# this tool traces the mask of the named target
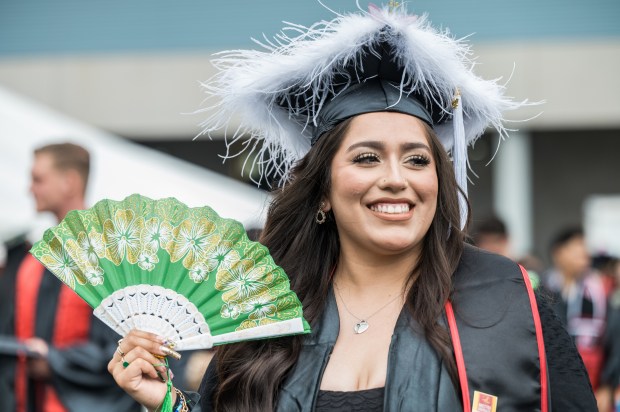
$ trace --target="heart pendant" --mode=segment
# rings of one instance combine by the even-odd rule
[[[356,323],[354,327],[354,331],[356,334],[360,334],[364,332],[369,328],[369,324],[364,320],[363,320],[358,323]]]

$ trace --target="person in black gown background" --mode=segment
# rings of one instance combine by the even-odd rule
[[[105,372],[105,365],[115,349],[118,337],[92,315],[92,310],[84,301],[46,269],[28,252],[29,246],[24,239],[8,247],[7,262],[0,276],[0,339],[19,342],[25,349],[0,356],[0,410],[9,412],[52,411],[56,412],[139,411],[139,405],[119,389]],[[71,210],[85,208],[84,199],[90,167],[90,153],[80,146],[68,143],[46,145],[35,150],[30,189],[35,201],[38,212],[52,212],[59,221]]]

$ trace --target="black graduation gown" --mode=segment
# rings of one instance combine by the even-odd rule
[[[486,393],[500,394],[500,411],[540,410],[534,405],[522,407],[535,401],[540,376],[536,366],[536,337],[512,339],[516,336],[527,335],[530,328],[527,314],[529,303],[524,294],[523,279],[517,266],[504,258],[467,246],[459,266],[458,279],[455,283],[455,308],[466,318],[459,328],[467,362],[470,388],[492,389]],[[384,411],[421,410],[462,410],[459,391],[452,385],[438,357],[415,330],[409,326],[409,314],[402,312],[393,334],[385,396]],[[597,407],[584,367],[573,343],[548,303],[541,299],[538,303],[547,360],[550,389],[550,411],[596,411]],[[338,315],[333,295],[331,292],[321,321],[305,339],[304,348],[297,364],[286,379],[278,400],[278,411],[311,411],[317,396],[320,378],[329,358],[330,347],[335,343],[338,331]],[[212,411],[211,396],[217,384],[216,357],[210,364],[202,383],[199,398],[191,393],[193,401],[201,404],[191,412]],[[486,363],[486,356],[498,362]],[[393,356],[403,351],[401,358]]]
[[[88,342],[60,349],[50,346],[48,361],[52,374],[51,382],[63,406],[70,412],[89,412],[106,411],[131,412],[140,410],[140,406],[121,389],[117,385],[107,370],[107,365],[115,350],[120,337],[100,321],[92,317]],[[7,263],[0,277],[0,335],[11,336],[15,334],[15,308],[16,276],[20,265],[30,246],[23,242],[8,249]],[[35,335],[50,343],[52,338],[61,283],[53,274],[46,270],[42,277],[36,304]],[[15,375],[17,364],[17,357],[9,355],[0,355],[0,411],[15,411]],[[32,390],[29,394],[29,409],[34,411],[35,397]]]

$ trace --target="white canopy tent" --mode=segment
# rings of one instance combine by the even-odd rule
[[[91,175],[87,192],[88,206],[104,197],[119,200],[135,192],[153,198],[174,197],[192,207],[206,205],[211,207],[222,216],[238,220],[248,228],[263,226],[268,194],[260,190],[170,156],[138,145],[69,118],[39,104],[27,100],[0,87],[0,243],[25,233],[32,241],[40,238],[44,230],[55,223],[53,216],[37,215],[32,197],[29,192],[31,166],[34,149],[48,143],[71,142],[80,144],[91,152]]]

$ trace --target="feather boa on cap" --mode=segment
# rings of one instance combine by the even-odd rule
[[[483,80],[472,73],[471,48],[463,41],[452,38],[448,31],[439,31],[433,28],[424,16],[408,15],[402,6],[395,10],[381,9],[371,6],[370,11],[340,16],[330,21],[322,21],[308,27],[288,23],[274,39],[257,42],[264,50],[233,50],[219,53],[213,62],[219,73],[202,85],[207,93],[207,118],[201,125],[205,135],[225,135],[227,147],[243,138],[245,151],[249,155],[258,150],[252,169],[258,166],[260,174],[274,176],[283,184],[289,179],[291,167],[309,151],[312,131],[322,107],[332,95],[332,80],[335,74],[343,74],[342,68],[358,60],[364,48],[384,40],[393,46],[396,60],[403,66],[402,92],[407,95],[415,90],[450,114],[456,91],[460,90],[463,118],[465,144],[472,144],[491,124],[503,138],[508,133],[503,124],[503,112],[530,104],[526,101],[516,102],[504,95],[504,86],[494,81]],[[454,145],[453,122],[449,119],[434,128],[446,150],[450,151]],[[233,117],[241,122],[235,131],[227,130]],[[301,102],[293,97],[307,92],[310,97]],[[227,153],[227,158],[239,155]]]

